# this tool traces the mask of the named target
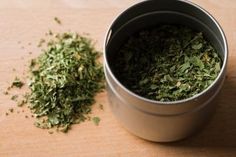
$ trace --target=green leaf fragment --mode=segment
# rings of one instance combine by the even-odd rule
[[[104,108],[103,104],[99,104],[99,108],[102,110],[104,110]]]
[[[15,109],[11,108],[8,110],[12,113],[15,111],[13,110]]]
[[[8,95],[10,93],[8,91],[4,91],[3,93],[4,95]]]
[[[194,66],[198,66],[200,69],[201,71],[204,67],[204,64],[199,57],[194,56],[193,58],[192,56],[192,63]]]
[[[189,68],[190,68],[190,63],[188,62],[185,63],[180,66],[180,71],[183,72]]]
[[[61,20],[57,17],[54,17],[54,19],[57,24],[61,24]]]
[[[153,84],[149,87],[153,90],[154,90],[158,88],[158,85],[154,84]]]
[[[215,66],[215,73],[219,73],[221,69],[220,63],[216,63]]]
[[[18,97],[18,95],[13,95],[11,98],[11,100],[16,101]]]
[[[14,87],[21,88],[24,84],[20,79],[16,77],[14,81],[12,83],[11,87]]]
[[[201,44],[203,43],[199,43],[199,44],[192,45],[192,48],[196,50],[197,50],[201,49],[203,45]]]
[[[92,120],[96,126],[98,126],[100,122],[101,121],[99,117],[93,117]]]
[[[17,101],[17,106],[19,107],[21,107],[28,102],[27,101],[26,99],[22,99],[24,100]]]

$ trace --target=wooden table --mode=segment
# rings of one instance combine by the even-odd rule
[[[100,110],[96,103],[93,107],[93,115],[97,115],[101,118],[101,122],[99,126],[95,126],[90,120],[80,125],[74,125],[71,131],[67,134],[59,133],[49,134],[47,130],[38,129],[33,125],[34,119],[24,117],[31,114],[27,107],[22,108],[18,108],[15,102],[10,99],[11,95],[17,93],[23,93],[27,90],[25,86],[22,90],[12,90],[10,95],[4,95],[3,93],[16,76],[26,81],[27,67],[30,59],[35,57],[40,54],[40,50],[37,46],[38,41],[50,29],[56,32],[61,32],[70,30],[82,33],[87,31],[97,42],[96,47],[101,51],[105,33],[111,22],[119,12],[131,5],[136,0],[49,0],[45,1],[37,0],[33,1],[29,0],[1,0],[0,3],[0,100],[0,157],[83,157],[87,156],[112,157],[124,156],[149,157],[170,157],[174,156],[189,157],[236,157],[236,45],[236,0],[192,0],[209,11],[220,23],[225,31],[229,45],[229,62],[228,66],[227,79],[220,95],[217,99],[219,104],[216,113],[204,130],[190,138],[180,142],[165,144],[155,143],[146,141],[134,136],[128,132],[119,124],[110,111],[106,97],[106,92],[102,93],[97,96],[97,102],[104,105],[104,111]],[[62,25],[57,25],[53,19],[56,16],[62,20]],[[6,116],[5,113],[13,106],[15,112]],[[28,52],[32,52],[31,56]]]

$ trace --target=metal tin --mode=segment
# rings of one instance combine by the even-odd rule
[[[225,79],[228,54],[227,42],[222,29],[215,19],[206,11],[197,5],[188,1],[178,0],[147,0],[139,3],[127,9],[116,18],[110,27],[107,33],[104,45],[104,65],[105,75],[107,83],[108,97],[111,109],[114,114],[126,129],[132,133],[140,137],[151,141],[164,142],[174,141],[182,139],[190,135],[200,128],[209,118],[216,105],[213,100],[219,92]],[[117,80],[111,68],[113,56],[128,37],[135,32],[143,28],[155,26],[162,24],[178,24],[185,25],[202,32],[215,47],[220,54],[223,61],[223,66],[216,80],[206,89],[200,93],[190,98],[184,100],[169,102],[163,102],[150,100],[140,96],[130,91]]]

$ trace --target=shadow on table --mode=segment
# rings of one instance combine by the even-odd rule
[[[164,145],[173,146],[183,146],[192,147],[190,146],[197,147],[236,147],[236,79],[230,79],[226,80],[221,92],[216,99],[217,104],[217,108],[215,113],[210,121],[203,130],[199,132],[188,138],[178,142],[164,144]]]

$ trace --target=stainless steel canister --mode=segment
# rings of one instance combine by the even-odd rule
[[[110,27],[107,33],[104,45],[105,54],[104,59],[105,75],[107,83],[108,97],[111,109],[114,114],[127,130],[140,137],[148,140],[162,142],[175,141],[186,137],[190,135],[203,125],[209,118],[216,105],[212,101],[220,91],[226,75],[226,67],[228,55],[228,51],[226,39],[222,29],[215,19],[206,11],[197,5],[191,2],[182,0],[149,0],[138,3],[132,6],[119,15],[114,21]],[[190,98],[184,100],[169,102],[163,102],[150,100],[140,96],[130,91],[123,85],[119,81],[114,74],[111,65],[114,64],[114,55],[131,34],[143,28],[151,27],[162,24],[179,24],[188,26],[196,30],[201,31],[214,46],[219,53],[223,61],[223,65],[218,77],[209,87],[200,93]]]

